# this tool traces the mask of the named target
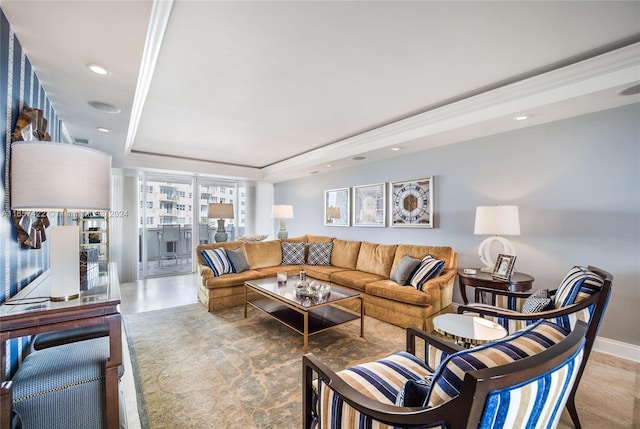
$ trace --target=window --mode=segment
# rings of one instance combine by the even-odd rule
[[[177,211],[178,210],[184,211],[186,207],[185,204],[177,204],[176,207]],[[179,223],[183,223],[185,222],[181,222]]]
[[[154,223],[154,217],[147,217],[147,224],[149,225],[153,225]]]
[[[219,189],[219,192],[224,194],[225,192],[226,194],[226,188],[221,186]]]
[[[225,198],[220,198],[220,203],[225,203]]]
[[[186,197],[186,192],[184,191],[180,191],[179,189],[178,194],[179,196],[183,198]]]
[[[208,206],[204,205],[201,205],[200,208],[200,212],[206,212],[208,210]]]
[[[153,201],[148,201],[147,204],[147,208],[149,209],[153,209]]]
[[[153,186],[147,186],[147,193],[153,193]]]

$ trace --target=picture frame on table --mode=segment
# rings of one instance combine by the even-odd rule
[[[350,209],[351,205],[350,196],[350,188],[342,188],[327,190],[324,191],[324,226],[350,226],[350,220],[351,216]]]
[[[506,281],[510,281],[514,268],[516,257],[515,255],[499,254],[496,261],[492,275],[493,278]]]
[[[367,185],[353,186],[353,217],[352,226],[379,227],[386,227],[386,187],[385,183],[378,183]]]
[[[389,187],[390,225],[393,227],[408,227],[433,228],[433,176],[423,178],[390,182]]]

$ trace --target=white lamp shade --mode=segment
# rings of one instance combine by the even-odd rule
[[[208,207],[208,218],[229,219],[234,219],[234,211],[233,204],[229,203],[210,203]]]
[[[66,209],[72,211],[105,211],[110,209],[111,155],[95,150],[63,143],[41,142],[19,142],[11,145],[11,209],[22,211],[62,211]]]
[[[495,206],[477,206],[476,211],[474,233],[476,235],[520,235],[520,228],[518,206],[512,205],[505,205],[501,206],[497,205]]]
[[[293,219],[293,205],[272,205],[272,213],[271,217],[275,219]]]

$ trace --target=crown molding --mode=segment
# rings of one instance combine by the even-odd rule
[[[413,140],[449,131],[547,105],[564,101],[620,86],[637,82],[640,75],[640,42],[548,72],[435,108],[413,116],[343,140],[263,168],[262,171],[264,180],[275,181],[288,180],[308,174],[306,170],[312,166],[404,143]]]

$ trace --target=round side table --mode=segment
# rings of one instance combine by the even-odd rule
[[[461,314],[450,313],[434,317],[433,322],[435,331],[456,341],[456,343],[468,348],[472,346],[500,339],[507,335],[505,328],[498,324],[486,319],[479,317]]]
[[[534,279],[532,276],[524,273],[514,272],[511,277],[510,281],[506,281],[493,278],[490,273],[481,272],[478,267],[475,274],[465,274],[462,268],[457,271],[459,283],[460,291],[464,304],[468,304],[466,292],[466,286],[490,288],[500,290],[519,292],[523,292],[531,290]]]

